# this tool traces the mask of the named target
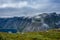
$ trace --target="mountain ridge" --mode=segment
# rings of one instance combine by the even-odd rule
[[[0,18],[0,31],[2,29],[16,29],[16,32],[19,32],[17,31],[22,32],[33,32],[42,31],[46,31],[50,29],[56,29],[60,28],[60,14],[57,14],[55,12],[48,14],[49,13],[45,13],[31,17],[30,18],[28,17],[18,17],[6,18]],[[4,31],[5,30],[3,30],[3,31]],[[8,30],[7,31],[8,33]]]

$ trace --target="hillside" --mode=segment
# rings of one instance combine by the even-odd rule
[[[60,40],[60,29],[58,30],[54,30],[56,29],[52,30],[41,32],[31,32],[19,33],[1,33],[0,31],[0,40]]]

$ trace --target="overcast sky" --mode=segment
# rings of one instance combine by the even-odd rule
[[[39,13],[50,12],[55,12],[59,13],[60,11],[60,0],[0,0],[0,16],[30,16],[35,15]]]

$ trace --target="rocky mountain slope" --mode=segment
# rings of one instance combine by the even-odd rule
[[[13,31],[16,31],[16,32],[19,31],[19,32],[33,32],[34,31],[34,32],[37,32],[37,31],[46,31],[50,29],[55,29],[55,28],[57,29],[60,28],[60,14],[57,14],[54,12],[54,13],[42,13],[42,14],[37,15],[30,18],[29,17],[12,17],[12,18],[0,18],[0,32],[2,29],[3,31],[7,29],[8,31],[6,31],[7,33],[8,31],[12,31],[13,32]],[[3,29],[5,29],[3,30]],[[9,30],[10,29],[10,30]],[[13,30],[12,30],[13,29]]]

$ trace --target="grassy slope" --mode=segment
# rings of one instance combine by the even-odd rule
[[[0,40],[60,40],[60,30],[50,30],[46,32],[28,32],[23,34],[19,33],[0,33]]]

